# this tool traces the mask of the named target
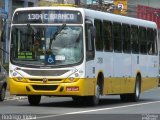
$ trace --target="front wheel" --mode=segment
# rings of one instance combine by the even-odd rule
[[[99,84],[97,84],[95,90],[95,95],[93,96],[89,96],[88,98],[88,102],[89,104],[94,106],[99,104],[100,96],[100,88]]]
[[[39,95],[28,95],[28,103],[29,101],[30,105],[35,106],[39,105],[41,98],[41,96]]]
[[[5,89],[4,85],[0,91],[0,101],[4,101],[6,93],[6,87]]]

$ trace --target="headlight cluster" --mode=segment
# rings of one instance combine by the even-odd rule
[[[19,74],[19,73],[15,71],[11,71],[10,74],[11,72],[11,76],[15,81],[22,82],[26,81],[23,77],[23,76]]]
[[[78,71],[75,72],[66,79],[65,82],[72,83],[70,82],[75,82],[79,80],[82,74]]]

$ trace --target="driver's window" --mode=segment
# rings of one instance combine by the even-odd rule
[[[94,37],[93,33],[94,35],[93,31],[93,27],[92,23],[86,22],[85,27],[86,41],[86,56],[87,60],[93,60],[94,58]]]

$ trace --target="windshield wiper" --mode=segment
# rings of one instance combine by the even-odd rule
[[[55,40],[56,36],[66,27],[66,24],[61,25],[63,26],[58,27],[58,28],[55,33],[54,33],[52,38],[50,40],[49,49],[51,49],[51,45],[53,40]]]

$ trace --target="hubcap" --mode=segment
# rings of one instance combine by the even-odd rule
[[[137,81],[136,86],[136,96],[139,97],[140,90],[139,87],[139,81]]]
[[[96,94],[95,95],[97,103],[99,101],[100,93],[100,89],[99,85],[96,85]]]

